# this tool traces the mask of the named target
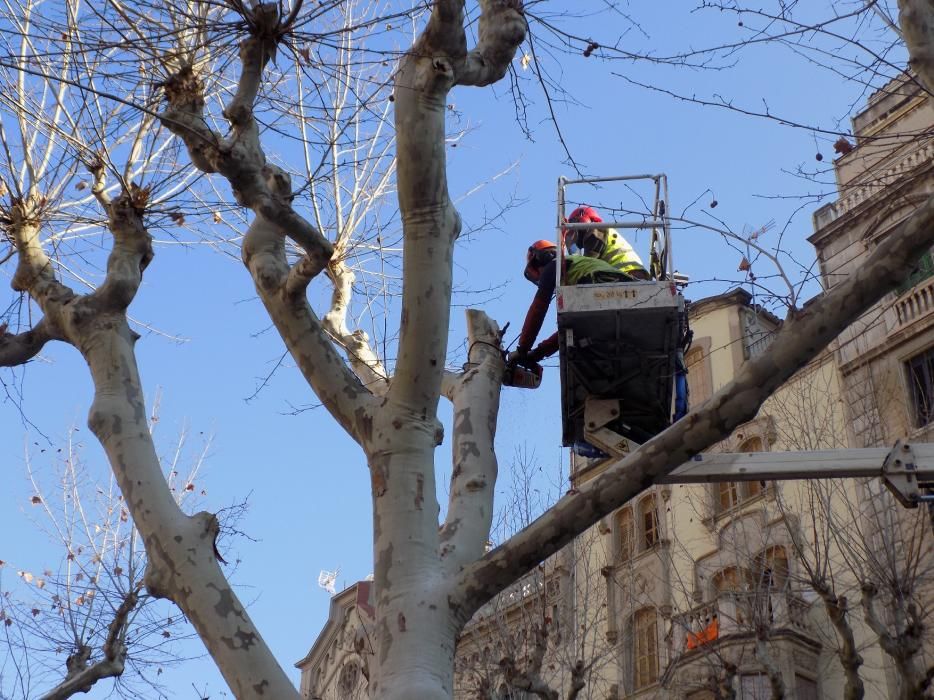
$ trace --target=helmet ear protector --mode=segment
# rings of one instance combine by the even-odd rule
[[[547,242],[541,241],[529,247],[527,254],[527,264],[524,271],[524,275],[527,280],[537,283],[539,270],[556,258],[557,251],[555,245]],[[542,245],[546,243],[549,245]]]

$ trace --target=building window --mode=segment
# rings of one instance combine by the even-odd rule
[[[765,481],[749,481],[747,482],[743,482],[743,487],[745,498],[748,499],[754,498],[763,492],[765,488]]]
[[[633,649],[634,685],[636,690],[644,688],[656,682],[659,674],[658,643],[656,612],[654,608],[647,608],[637,612],[634,617],[634,642]]]
[[[767,676],[763,674],[749,674],[741,676],[741,697],[745,700],[770,700],[772,696],[770,685]]]
[[[748,617],[746,608],[749,601],[749,591],[753,590],[751,574],[747,569],[733,566],[723,569],[714,576],[713,581],[714,595],[718,600],[725,597],[728,601],[717,603],[721,621],[735,623],[741,625],[746,624]]]
[[[742,326],[744,356],[748,359],[762,354],[771,344],[774,338],[774,332],[768,328],[761,322],[758,311],[753,308],[740,308],[740,318]]]
[[[660,539],[656,503],[654,494],[644,497],[640,502],[640,510],[644,549],[650,549],[657,545]]]
[[[754,498],[762,494],[766,486],[766,481],[746,481],[744,482],[721,482],[715,485],[715,498],[716,510],[718,514],[726,512],[738,506],[743,502]],[[753,437],[742,442],[736,452],[741,453],[760,452],[765,451],[763,442],[760,437]]]
[[[620,545],[620,562],[624,563],[630,560],[634,553],[635,539],[635,531],[633,513],[631,508],[625,508],[619,512],[618,518]]]
[[[750,602],[755,605],[757,619],[774,622],[774,603],[785,595],[789,570],[787,556],[784,548],[780,546],[774,546],[763,551],[755,557],[754,564],[755,594],[750,598]]]
[[[934,274],[934,259],[930,250],[920,258],[908,276],[894,291],[898,297]]]
[[[750,576],[748,570],[738,567],[733,566],[723,569],[714,576],[713,581],[714,590],[717,596],[724,593],[739,593],[748,591],[750,588]]]
[[[818,700],[819,697],[816,682],[796,674],[795,679],[796,692],[795,695],[796,700]]]
[[[351,662],[344,665],[341,670],[338,683],[342,697],[350,697],[356,689],[359,679],[359,668],[355,663]]]
[[[934,421],[934,347],[912,358],[907,362],[908,378],[913,407],[913,417],[915,427],[922,427]]]
[[[710,340],[705,338],[700,341],[685,354],[685,365],[687,369],[691,403],[692,406],[697,406],[709,399],[713,392],[709,352]]]
[[[759,580],[758,584],[760,589],[768,591],[783,591],[788,581],[789,568],[787,556],[784,547],[776,546],[767,549],[756,557],[756,566]]]
[[[718,484],[719,496],[719,501],[718,503],[720,512],[728,510],[739,504],[739,482],[721,482]]]

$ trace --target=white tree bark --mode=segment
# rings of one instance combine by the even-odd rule
[[[930,0],[899,0],[899,23],[910,54],[909,63],[930,95],[934,95],[934,3]]]
[[[442,567],[446,576],[457,575],[464,566],[482,557],[491,531],[494,505],[494,490],[498,469],[494,444],[503,374],[505,367],[500,350],[501,343],[499,329],[484,313],[468,310],[468,365],[464,372],[444,382],[445,395],[453,403],[454,419],[452,446],[452,472],[448,510],[440,535]]]
[[[216,517],[206,512],[187,517],[179,508],[168,489],[151,438],[134,352],[137,336],[129,327],[125,314],[140,285],[142,275],[153,256],[150,237],[141,219],[146,193],[133,186],[111,203],[102,193],[99,199],[106,206],[113,243],[104,283],[92,294],[79,296],[57,280],[40,240],[34,202],[20,202],[18,218],[11,229],[19,256],[14,288],[28,292],[45,314],[43,334],[64,339],[79,350],[89,365],[96,392],[87,423],[106,451],[132,518],[145,544],[148,557],[146,584],[151,595],[172,599],[192,622],[237,698],[299,697],[296,691],[260,637],[220,569],[213,546],[217,533]],[[123,653],[114,645],[111,672]]]
[[[162,115],[163,123],[185,141],[194,164],[206,172],[219,172],[231,182],[237,200],[257,215],[244,240],[243,257],[269,313],[302,373],[330,412],[363,447],[370,467],[374,505],[374,547],[377,617],[376,662],[369,681],[373,695],[386,698],[449,698],[453,691],[454,638],[464,621],[455,619],[447,602],[450,574],[481,554],[489,532],[496,467],[492,447],[502,370],[495,327],[478,314],[473,321],[477,333],[498,348],[480,345],[471,354],[480,365],[458,379],[452,397],[461,410],[454,447],[462,467],[454,479],[451,513],[440,541],[433,452],[443,436],[436,415],[444,374],[452,283],[453,248],[461,224],[447,191],[445,152],[445,117],[448,93],[455,84],[484,85],[502,78],[526,32],[519,1],[483,0],[477,48],[467,52],[463,0],[435,1],[426,30],[400,64],[395,81],[398,189],[404,232],[404,276],[399,351],[394,375],[388,383],[365,347],[348,348],[357,376],[341,361],[326,330],[346,344],[347,275],[335,268],[332,309],[322,325],[306,300],[306,285],[330,262],[332,246],[292,208],[288,177],[265,160],[252,111],[268,54],[267,40],[283,31],[274,5],[261,5],[251,12],[252,35],[241,44],[242,73],[236,96],[225,111],[233,132],[227,140],[205,127],[200,78],[185,65],[167,85],[168,108]],[[285,235],[304,248],[306,256],[290,270],[285,257]],[[480,397],[484,404],[466,406]]]
[[[479,42],[474,51],[467,51],[463,0],[436,0],[424,33],[401,62],[394,81],[398,193],[404,231],[403,311],[398,361],[390,388],[385,443],[368,452],[374,482],[375,570],[378,621],[376,695],[386,699],[452,697],[454,639],[466,620],[457,619],[448,602],[449,581],[439,560],[438,512],[432,454],[442,435],[435,415],[442,384],[450,310],[453,248],[461,223],[447,192],[445,147],[445,116],[448,92],[457,84],[486,85],[503,76],[526,32],[520,2],[497,0],[480,1]],[[476,552],[485,539],[477,532],[452,533],[454,521],[449,519],[445,533],[448,559]],[[476,482],[477,500],[458,487],[454,519],[471,501],[491,498],[493,484]],[[484,380],[497,392],[500,384],[489,366]]]

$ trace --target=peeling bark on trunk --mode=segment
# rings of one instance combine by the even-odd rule
[[[446,378],[445,395],[451,400],[454,410],[454,433],[452,441],[452,473],[447,517],[440,534],[442,567],[446,576],[456,576],[465,565],[475,561],[483,555],[492,525],[494,492],[498,469],[494,445],[504,364],[500,351],[499,329],[484,313],[468,310],[469,362],[464,372],[454,378]]]
[[[899,0],[899,22],[903,37],[909,50],[909,64],[916,73],[930,95],[934,95],[934,4],[929,0]]]
[[[138,291],[144,271],[153,257],[151,239],[144,225],[138,204],[146,197],[133,185],[112,203],[105,196],[99,198],[106,210],[113,243],[103,284],[93,293],[81,297],[57,280],[28,215],[13,233],[20,258],[13,284],[32,296],[45,314],[46,335],[63,338],[80,350],[90,369],[96,392],[87,423],[103,446],[136,527],[146,547],[148,561],[145,582],[152,596],[169,598],[179,606],[197,630],[237,698],[298,698],[297,692],[264,643],[225,578],[215,557],[216,518],[207,512],[188,517],[179,509],[167,486],[152,441],[134,351],[137,335],[129,327],[125,312]],[[109,659],[108,671],[116,671],[126,653],[118,636],[105,652]],[[91,672],[71,674],[75,683],[91,681]]]
[[[412,697],[442,700],[453,695],[453,661],[457,630],[447,605],[446,584],[441,574],[433,453],[441,438],[441,427],[436,418],[447,347],[454,242],[460,231],[460,219],[448,195],[446,179],[445,132],[446,95],[454,83],[453,67],[448,58],[458,47],[447,48],[452,31],[462,31],[462,10],[453,3],[437,2],[424,35],[402,60],[395,76],[394,96],[397,143],[397,182],[404,237],[403,251],[404,277],[398,360],[388,396],[385,425],[376,438],[386,445],[374,444],[367,452],[373,484],[375,581],[377,594],[377,647],[374,692],[377,697],[396,700]]]
[[[192,623],[237,698],[299,697],[297,692],[265,644],[226,579],[217,560],[214,545],[218,529],[216,518],[207,512],[188,517],[178,507],[165,482],[146,421],[146,412],[133,349],[136,337],[123,318],[115,314],[99,318],[76,341],[91,370],[95,386],[95,398],[87,422],[106,451],[135,524],[145,544],[148,560],[145,582],[151,595],[170,599],[178,605]]]
[[[397,434],[375,435],[386,442],[366,448],[373,480],[378,635],[374,694],[387,700],[450,698],[453,692],[453,658],[456,635],[467,621],[448,602],[451,580],[444,572],[463,564],[482,552],[481,527],[456,533],[458,513],[464,512],[475,518],[492,496],[492,483],[481,482],[483,472],[495,475],[495,459],[482,453],[475,463],[465,458],[463,468],[477,471],[476,498],[470,495],[470,478],[452,502],[454,514],[444,528],[444,557],[451,563],[442,566],[432,452],[442,437],[435,413],[443,382],[449,322],[454,242],[460,232],[460,218],[449,198],[446,179],[445,118],[448,93],[455,84],[486,85],[504,75],[526,31],[517,0],[481,0],[478,47],[467,52],[463,0],[436,0],[425,31],[401,61],[394,82],[398,196],[403,224],[404,281],[398,362],[389,391],[384,431],[397,424]],[[496,375],[497,359],[489,359],[481,372],[461,384],[482,379],[497,395],[502,381]],[[460,420],[470,419],[471,427],[487,419],[460,414]],[[484,429],[492,446],[491,427]],[[454,447],[467,445],[469,440],[459,440]],[[480,512],[483,522],[491,515]]]

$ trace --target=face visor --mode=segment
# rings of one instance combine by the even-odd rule
[[[529,281],[537,285],[541,277],[541,268],[535,267],[531,264],[527,264],[524,270],[524,277]]]

